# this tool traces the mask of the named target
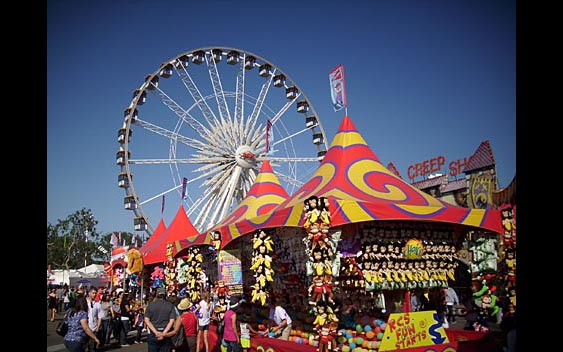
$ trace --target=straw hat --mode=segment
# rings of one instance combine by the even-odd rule
[[[192,307],[192,305],[191,301],[187,298],[183,298],[177,306],[178,309],[184,311],[182,310],[187,310]]]

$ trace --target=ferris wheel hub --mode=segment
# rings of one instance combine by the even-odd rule
[[[252,147],[245,145],[238,147],[235,153],[235,158],[237,163],[240,167],[248,169],[255,168],[257,163],[256,156]]]

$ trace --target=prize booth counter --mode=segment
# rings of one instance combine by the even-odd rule
[[[445,343],[401,349],[401,351],[410,352],[425,352],[429,351],[438,352],[469,351],[482,352],[481,345],[476,345],[472,343],[482,339],[489,333],[471,331],[460,329],[444,329],[449,341]],[[317,346],[274,338],[260,336],[253,334],[251,336],[251,352],[318,352]],[[212,352],[225,352],[225,348],[221,349],[221,342],[216,332],[216,326],[212,324],[209,331],[209,342],[212,347]],[[368,351],[367,348],[362,351]],[[388,349],[392,351],[397,349]]]

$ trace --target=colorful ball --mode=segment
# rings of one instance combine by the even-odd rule
[[[371,325],[365,325],[364,327],[364,331],[367,332],[371,331],[372,329]]]
[[[341,350],[343,351],[341,352],[350,352],[350,347],[347,345],[343,345]]]
[[[361,346],[364,340],[362,337],[356,337],[354,342],[358,345],[360,345]]]
[[[353,343],[349,343],[349,348],[352,350],[356,348],[356,344],[352,342]]]
[[[353,337],[352,333],[350,332],[351,333],[346,333],[346,339],[349,339]]]
[[[375,331],[370,331],[366,333],[366,338],[370,340],[372,340],[376,334],[376,333],[373,332]]]
[[[376,334],[382,331],[380,326],[376,326],[373,330],[374,333]]]
[[[347,342],[350,344],[354,343],[354,337],[352,337],[348,339]]]
[[[356,328],[356,332],[358,333],[362,332],[363,328],[362,325],[358,324],[357,323],[355,330]]]
[[[386,323],[382,323],[380,326],[381,330],[384,331],[386,329],[387,325]]]
[[[337,342],[343,344],[341,343],[345,343],[347,340],[348,339],[344,336],[340,336],[337,338]]]
[[[384,334],[381,332],[380,332],[376,335],[378,340],[381,340]]]

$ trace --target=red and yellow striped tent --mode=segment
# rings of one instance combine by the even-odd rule
[[[214,231],[218,231],[221,233],[222,247],[233,239],[247,233],[254,231],[258,224],[249,220],[269,213],[284,201],[290,197],[281,184],[278,178],[275,174],[269,162],[266,159],[262,164],[254,183],[249,190],[241,203],[228,215],[223,220],[206,232],[196,234],[187,238],[175,241],[174,246],[176,252],[176,256],[183,256],[182,251],[190,246],[200,244],[210,244],[212,241],[210,234]]]
[[[473,209],[456,206],[433,197],[404,181],[383,165],[375,154],[370,148],[349,117],[345,116],[323,160],[314,174],[302,187],[276,207],[268,212],[236,221],[226,219],[222,223],[222,228],[228,227],[228,236],[223,237],[222,245],[239,236],[264,228],[287,227],[301,227],[304,221],[303,212],[304,201],[311,196],[328,197],[330,204],[331,226],[370,221],[383,221],[388,220],[442,222],[474,227],[499,233],[503,232],[499,211],[495,209]]]

